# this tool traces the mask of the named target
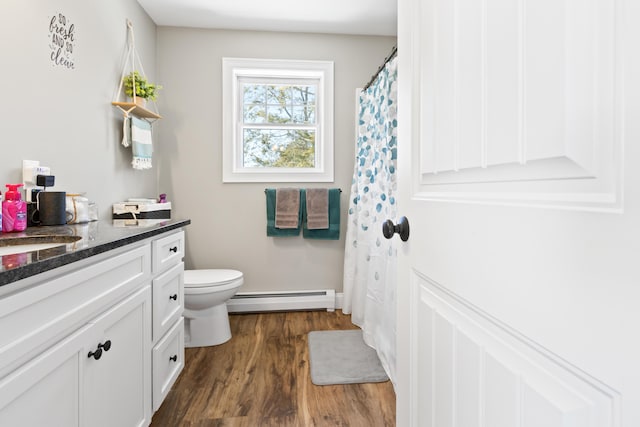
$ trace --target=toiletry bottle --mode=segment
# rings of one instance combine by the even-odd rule
[[[7,184],[8,190],[5,194],[5,199],[2,203],[2,232],[10,232],[25,231],[27,224],[27,220],[26,203],[21,198],[21,192],[17,189],[23,185],[21,184]]]
[[[2,211],[0,208],[0,232],[2,232]],[[2,203],[2,196],[0,191],[0,206]]]

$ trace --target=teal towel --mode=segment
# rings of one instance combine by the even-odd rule
[[[276,194],[276,189],[265,189],[266,199],[267,227],[267,236],[280,237],[296,236],[300,234],[300,225],[302,222],[302,209],[300,209],[298,223],[298,228],[293,228],[281,229],[275,227],[275,216]],[[303,196],[301,193],[301,199]]]
[[[309,239],[339,240],[340,236],[340,197],[341,193],[339,188],[329,189],[328,199],[329,209],[329,229],[314,229],[308,230],[306,222],[306,191],[301,189],[301,209],[303,212],[303,237]]]

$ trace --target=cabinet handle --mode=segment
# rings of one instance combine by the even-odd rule
[[[177,246],[175,246],[171,248],[168,250],[171,252],[177,253],[178,249]]]
[[[98,346],[98,349],[104,349],[105,352],[109,351],[111,347],[111,342],[112,341],[108,340],[103,344],[101,342]]]
[[[177,355],[175,355],[169,358],[171,360],[169,361],[177,362]]]
[[[102,354],[102,350],[103,349],[99,348],[94,352],[89,352],[88,354],[88,358],[89,358],[93,357],[95,360],[99,360],[101,358]]]
[[[96,350],[93,352],[89,352],[88,354],[88,358],[89,358],[93,357],[95,360],[99,360],[103,353],[103,349],[105,353],[106,352],[110,350],[111,346],[111,340],[108,340],[103,343],[99,343]]]
[[[177,294],[176,294],[169,296],[169,299],[176,301],[177,301]]]

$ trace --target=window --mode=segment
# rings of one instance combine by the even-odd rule
[[[223,182],[333,182],[333,63],[322,61],[300,61],[223,58]]]

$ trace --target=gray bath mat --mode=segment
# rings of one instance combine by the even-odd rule
[[[377,382],[383,382],[389,380],[374,349],[366,345],[363,339],[361,330],[344,330],[342,331],[313,331],[308,334],[308,340],[310,356],[310,369],[312,382],[317,385],[346,384]]]

